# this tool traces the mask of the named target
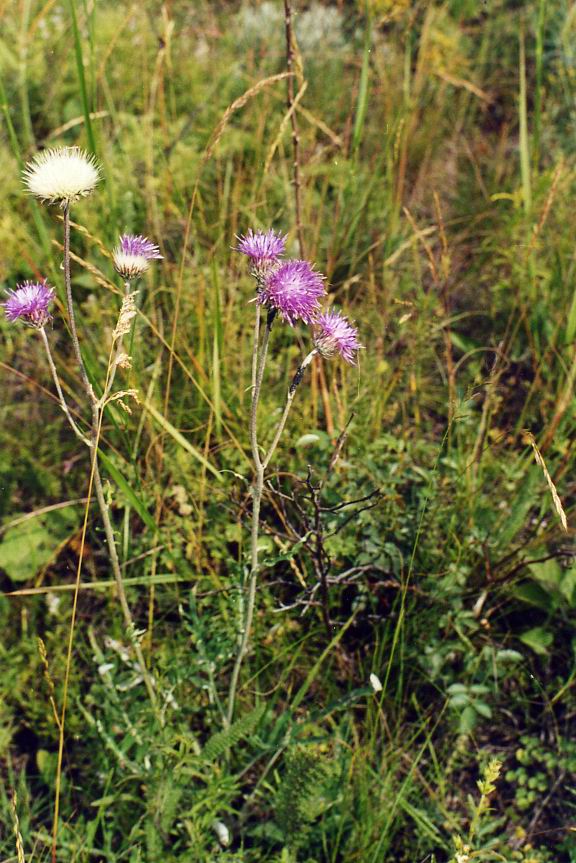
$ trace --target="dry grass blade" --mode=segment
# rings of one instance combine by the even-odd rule
[[[285,79],[294,73],[284,72],[266,78],[261,80],[239,97],[228,107],[215,129],[203,156],[202,164],[205,164],[211,157],[222,136],[231,117],[235,112],[245,106],[249,100],[267,86],[278,81]]]
[[[542,470],[550,490],[555,508],[565,531],[568,532],[567,518],[554,483],[547,468],[544,460],[539,450],[534,437],[530,431],[525,430],[524,435],[525,441],[532,447],[536,461]]]
[[[283,118],[277,135],[269,149],[266,158],[263,173],[264,177],[268,174],[273,157],[280,143],[293,114],[302,98],[303,97],[308,85],[306,81],[304,81],[289,109],[286,113]]]
[[[551,209],[557,190],[558,186],[563,170],[563,164],[561,161],[555,170],[552,180],[551,186],[544,205],[540,218],[533,228],[533,232],[529,250],[531,252],[535,249],[541,232],[545,224]]]
[[[17,857],[18,863],[25,863],[25,859],[22,836],[20,830],[19,820],[17,810],[17,793],[14,791],[11,798],[11,810],[13,822],[13,826],[16,842]]]
[[[98,285],[115,294],[119,294],[121,293],[117,286],[110,282],[100,269],[71,251],[70,256],[71,260],[78,264],[82,269],[90,273],[94,278]],[[53,240],[53,246],[61,252],[63,251],[63,246],[57,240]]]

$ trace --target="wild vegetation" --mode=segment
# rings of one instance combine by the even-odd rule
[[[282,2],[55,0],[0,0],[0,165],[0,279],[5,290],[46,277],[57,293],[53,327],[47,330],[72,416],[86,434],[91,421],[66,317],[62,208],[43,206],[23,191],[22,168],[43,148],[77,145],[98,158],[104,181],[71,211],[71,278],[84,363],[100,398],[124,290],[111,259],[121,233],[148,235],[163,254],[136,285],[138,313],[129,336],[131,368],[117,370],[122,389],[138,391],[128,413],[114,400],[103,408],[98,458],[134,631],[125,622],[98,506],[88,491],[92,457],[62,412],[41,340],[32,329],[0,319],[0,857],[4,861],[302,863],[462,863],[497,860],[548,863],[575,862],[576,569],[572,530],[575,499],[574,404],[576,309],[574,237],[576,10],[567,0],[377,0],[292,2],[292,50],[288,51]],[[226,707],[246,611],[253,477],[249,428],[255,287],[235,237],[272,228],[287,236],[287,255],[312,261],[325,276],[329,299],[355,321],[363,347],[356,367],[336,360],[310,362],[262,490],[258,580],[251,636],[239,673],[232,723]],[[311,345],[306,326],[274,326],[257,417],[263,447],[272,440],[292,377]],[[157,704],[152,705],[135,648],[144,656]]]

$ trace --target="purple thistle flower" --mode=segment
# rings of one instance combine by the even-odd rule
[[[148,260],[155,259],[162,259],[158,246],[153,243],[146,237],[139,235],[131,235],[125,234],[120,237],[120,249],[124,254],[140,256]]]
[[[325,291],[322,275],[315,271],[307,261],[299,260],[291,260],[281,264],[269,274],[258,297],[258,302],[276,310],[285,321],[291,326],[299,319],[305,323],[310,324],[319,308],[319,298],[323,296]]]
[[[357,330],[340,311],[331,309],[316,316],[314,323],[315,334],[314,343],[315,347],[323,357],[329,358],[338,353],[348,364],[355,365],[355,353],[364,346],[359,343]]]
[[[113,260],[116,271],[124,278],[129,280],[142,274],[148,270],[150,261],[154,259],[162,259],[159,248],[147,238],[140,235],[126,235],[121,235],[119,245],[113,250]]]
[[[245,236],[238,236],[238,244],[235,248],[235,250],[249,257],[252,263],[256,267],[273,263],[283,254],[285,249],[286,237],[276,233],[273,229],[264,232],[260,231],[255,232],[250,228]]]
[[[20,319],[26,324],[39,329],[44,327],[51,319],[49,307],[55,296],[54,289],[45,282],[35,282],[27,281],[17,286],[15,290],[7,290],[8,298],[3,304],[7,320],[12,323]]]

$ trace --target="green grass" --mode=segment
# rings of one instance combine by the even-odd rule
[[[365,347],[357,370],[333,361],[314,366],[298,393],[264,501],[263,559],[251,652],[243,667],[234,725],[226,733],[223,718],[243,607],[240,587],[249,552],[250,470],[248,423],[253,287],[244,262],[231,250],[235,235],[253,226],[288,231],[290,255],[297,255],[291,140],[284,80],[261,81],[285,71],[282,4],[135,4],[0,0],[0,148],[4,200],[0,213],[0,277],[4,287],[45,274],[62,294],[60,214],[25,197],[18,173],[38,147],[78,144],[98,154],[106,182],[73,210],[74,284],[82,343],[91,377],[101,388],[121,298],[109,254],[122,231],[148,234],[165,256],[139,286],[139,315],[131,345],[133,369],[118,380],[139,390],[141,405],[129,416],[111,405],[103,426],[102,463],[129,599],[165,712],[165,726],[158,728],[135,669],[114,588],[97,511],[92,512],[82,572],[67,719],[58,863],[189,861],[316,863],[447,863],[469,841],[471,860],[575,861],[573,760],[576,581],[572,536],[563,533],[545,477],[522,430],[533,432],[571,524],[574,510],[574,134],[574,12],[568,3],[453,0],[426,4],[378,0],[320,5],[296,2],[300,58],[307,86],[298,112],[306,254],[328,278],[330,296],[356,320]],[[61,699],[83,509],[77,502],[87,493],[89,463],[55,401],[39,338],[2,320],[0,368],[0,846],[2,859],[17,860],[10,798],[14,788],[26,861],[49,861],[58,735],[49,695]],[[353,415],[346,443],[323,491],[322,525],[331,564],[329,639],[317,604],[305,605],[317,577],[307,537],[313,512],[303,483],[326,473],[339,434]],[[277,327],[273,336],[260,416],[263,438],[271,439],[288,384],[309,341],[305,329]],[[85,422],[84,403],[60,307],[50,334],[69,401]],[[494,757],[503,765],[489,809],[476,826],[480,773]],[[376,506],[340,505],[379,491]],[[377,694],[368,682],[372,672],[384,685]],[[38,636],[46,645],[48,671],[38,650]]]

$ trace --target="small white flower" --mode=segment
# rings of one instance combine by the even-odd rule
[[[61,597],[49,591],[46,595],[46,602],[49,615],[57,616],[58,612],[61,601]]]
[[[381,681],[375,673],[371,673],[369,679],[371,685],[375,693],[381,692],[383,687]]]
[[[215,832],[222,847],[227,847],[230,845],[231,837],[230,832],[227,826],[221,821],[215,820],[212,825]]]
[[[107,662],[109,663],[103,663],[98,666],[98,673],[102,676],[104,676],[115,669],[114,663]]]
[[[24,168],[23,177],[24,183],[30,194],[51,204],[56,203],[65,206],[90,194],[101,179],[101,169],[94,156],[88,154],[76,147],[64,147],[42,151]]]

